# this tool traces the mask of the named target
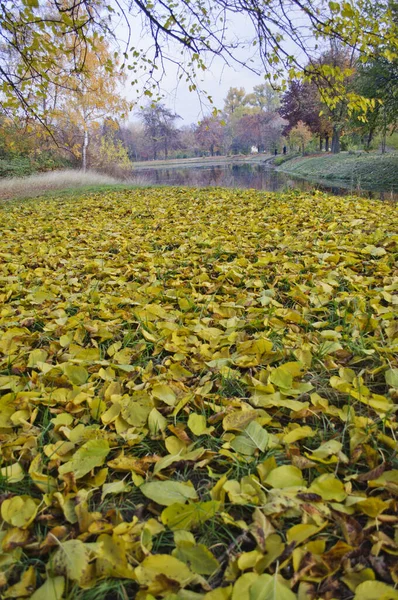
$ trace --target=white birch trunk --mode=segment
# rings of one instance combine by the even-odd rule
[[[82,170],[85,172],[87,169],[87,150],[89,143],[89,135],[87,130],[85,128],[84,134],[82,152]]]

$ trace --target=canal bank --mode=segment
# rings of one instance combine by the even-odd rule
[[[368,190],[378,190],[387,193],[398,193],[398,153],[379,154],[373,153],[356,153],[342,152],[336,155],[330,154],[320,154],[309,156],[294,157],[278,165],[279,159],[274,160],[276,171],[295,177],[303,178],[314,183],[334,187],[342,187],[353,191]]]

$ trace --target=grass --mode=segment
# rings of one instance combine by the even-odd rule
[[[24,177],[16,177],[0,179],[0,200],[7,200],[15,198],[29,198],[43,196],[50,197],[55,192],[65,195],[110,191],[110,189],[123,189],[134,186],[146,184],[142,178],[132,177],[130,181],[123,181],[119,179],[93,171],[84,172],[79,170],[60,170],[39,174],[35,174]]]
[[[369,153],[354,154],[343,152],[335,155],[329,154],[295,158],[278,168],[282,171],[294,175],[325,183],[342,183],[354,190],[382,188],[386,191],[396,192],[398,188],[398,153],[381,154]]]
[[[271,163],[277,167],[278,167],[287,162],[291,160],[300,156],[300,153],[296,152],[292,152],[292,153],[284,155],[280,155],[274,158],[273,162]]]
[[[102,581],[91,590],[81,590],[76,586],[65,598],[65,600],[128,600],[135,597],[137,590],[137,585],[133,582],[117,580],[118,579],[107,579]]]

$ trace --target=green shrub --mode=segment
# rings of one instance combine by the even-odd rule
[[[31,164],[29,159],[24,157],[20,157],[16,158],[10,159],[5,158],[0,160],[0,177],[20,177],[29,175],[33,173],[34,171]]]
[[[0,178],[9,177],[24,177],[39,172],[44,172],[59,169],[64,169],[70,167],[71,162],[61,157],[54,156],[49,153],[43,153],[34,158],[24,157],[10,157],[0,159]]]

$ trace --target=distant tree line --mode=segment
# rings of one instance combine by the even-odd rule
[[[281,152],[284,148],[288,151],[327,151],[338,153],[342,149],[368,150],[379,147],[384,153],[389,143],[394,147],[398,145],[394,135],[398,121],[398,59],[388,61],[382,56],[364,63],[358,60],[357,56],[340,44],[332,43],[327,51],[323,52],[317,60],[308,63],[307,70],[317,69],[316,62],[321,63],[324,69],[329,69],[329,76],[325,81],[312,78],[292,79],[284,90],[274,87],[269,83],[258,85],[249,93],[242,87],[232,87],[227,92],[222,111],[204,117],[198,124],[178,127],[179,117],[162,104],[149,105],[139,112],[140,122],[121,129],[121,138],[129,153],[131,160],[149,160],[158,158],[247,154],[251,152]],[[362,105],[355,110],[349,106],[351,95],[367,98],[369,107],[364,113]],[[333,78],[340,79],[343,75],[347,96],[342,98],[337,91],[333,97]]]
[[[128,149],[131,160],[154,160],[158,158],[226,155],[231,154],[248,153],[255,150],[260,152],[273,150],[278,144],[286,122],[279,114],[280,94],[267,83],[255,87],[252,93],[247,94],[243,88],[231,88],[226,95],[223,111],[206,116],[197,124],[178,126],[180,117],[171,111],[163,104],[148,105],[138,112],[139,122],[121,128],[120,138]]]
[[[336,153],[343,149],[364,149],[380,148],[384,152],[390,146],[397,147],[395,132],[398,112],[398,59],[387,60],[382,54],[364,62],[341,44],[333,44],[315,60],[308,63],[307,70],[318,72],[317,62],[328,72],[328,79],[317,81],[314,74],[309,78],[292,78],[284,90],[267,83],[255,86],[248,94],[243,87],[232,87],[227,91],[222,110],[203,117],[199,124],[181,125],[179,116],[162,103],[150,103],[136,112],[136,123],[126,124],[125,118],[130,107],[118,92],[119,84],[124,82],[125,76],[105,69],[110,50],[104,41],[94,53],[88,53],[86,62],[92,72],[80,73],[80,88],[68,88],[67,78],[63,89],[49,87],[42,101],[46,127],[25,113],[15,113],[3,105],[0,111],[0,175],[23,175],[35,170],[52,169],[63,165],[103,170],[118,175],[129,171],[135,161],[237,154],[282,152],[331,151]],[[333,97],[333,77],[343,79],[347,94],[344,98],[338,93]],[[366,98],[368,106],[366,112],[361,105],[356,111],[350,105],[351,93],[356,97]]]

